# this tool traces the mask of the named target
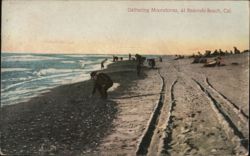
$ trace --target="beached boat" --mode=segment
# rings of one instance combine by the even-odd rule
[[[205,62],[204,67],[213,67],[217,65],[217,61],[211,61],[206,63]]]

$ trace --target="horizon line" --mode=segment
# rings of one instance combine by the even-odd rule
[[[147,54],[143,53],[145,54],[137,53],[125,53],[127,54],[123,53],[119,54],[103,53],[102,54],[98,53],[52,53],[46,52],[48,53],[44,52],[34,52],[36,53],[32,52],[5,52],[7,51],[3,52],[1,50],[1,54],[7,54],[5,53],[12,54],[31,54],[35,55],[38,54],[42,54],[49,55],[47,54],[55,55],[53,54],[62,55],[114,55],[112,56],[119,55],[126,55],[130,54],[135,55],[135,54],[144,55],[160,55],[164,56],[173,55],[177,55],[175,54]]]

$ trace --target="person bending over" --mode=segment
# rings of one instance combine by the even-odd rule
[[[107,91],[109,88],[113,86],[113,82],[109,76],[107,74],[103,73],[91,72],[91,79],[94,80],[94,86],[91,97],[95,94],[97,88],[97,90],[98,90],[100,94],[103,99],[107,99],[108,96]]]

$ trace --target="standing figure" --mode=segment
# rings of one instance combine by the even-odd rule
[[[140,56],[138,59],[137,57],[137,66],[136,67],[138,77],[139,76],[141,72],[141,70],[142,60]]]
[[[107,58],[101,62],[101,69],[105,68],[104,67],[104,64],[107,60]]]
[[[149,59],[147,60],[150,67],[153,68],[155,67],[155,59]]]
[[[136,66],[137,72],[138,77],[140,75],[141,67],[139,62],[137,62],[137,68]]]
[[[162,62],[162,57],[160,55],[159,59],[159,62]]]
[[[113,86],[113,82],[109,76],[107,74],[103,73],[91,72],[91,79],[94,80],[94,85],[92,93],[91,97],[92,96],[95,94],[97,88],[97,90],[98,90],[100,94],[103,99],[107,99],[108,96],[107,91],[109,88]]]
[[[101,69],[105,68],[104,67],[104,62],[101,62]]]
[[[131,60],[131,54],[129,52],[129,60]]]

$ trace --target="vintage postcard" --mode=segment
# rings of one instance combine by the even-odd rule
[[[65,156],[96,155],[146,155],[151,156],[170,155],[174,156],[193,155],[220,155],[224,156],[239,155],[248,155],[249,151],[249,11],[249,1],[191,1],[187,0],[177,1],[99,1],[64,0],[2,0],[1,35],[1,128],[0,155],[52,155]]]

